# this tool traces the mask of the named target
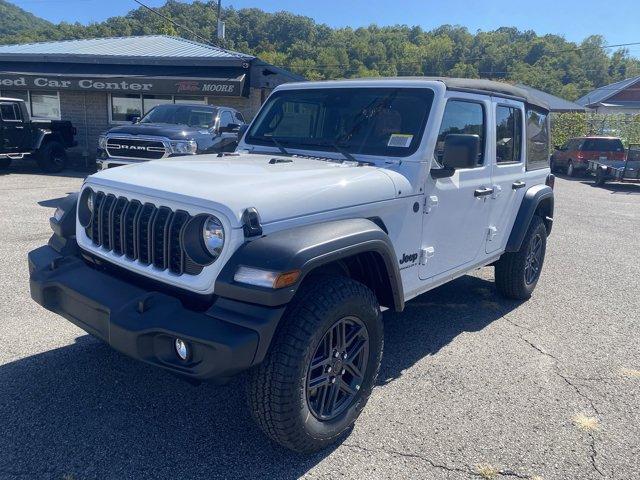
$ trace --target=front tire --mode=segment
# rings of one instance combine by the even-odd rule
[[[567,176],[572,177],[576,177],[576,171],[572,161],[569,161],[566,170]]]
[[[498,291],[505,297],[518,300],[525,300],[530,298],[538,282],[542,269],[546,252],[547,231],[541,216],[534,215],[519,251],[504,253],[495,266],[495,280]]]
[[[604,169],[598,168],[596,171],[595,176],[595,180],[594,182],[595,186],[601,187],[604,186],[607,180],[605,171],[602,170]]]
[[[63,145],[58,142],[50,141],[40,148],[36,155],[36,159],[39,166],[45,173],[58,173],[65,169],[67,164],[67,156]]]
[[[252,371],[249,386],[249,403],[252,415],[263,431],[272,439],[286,448],[303,453],[318,451],[338,441],[347,435],[367,402],[377,377],[383,349],[383,329],[380,308],[372,291],[359,282],[341,276],[323,276],[308,280],[288,307],[264,362]]]

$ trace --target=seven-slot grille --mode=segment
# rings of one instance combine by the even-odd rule
[[[93,244],[146,265],[152,265],[161,270],[168,270],[178,275],[185,274],[198,275],[203,267],[191,261],[186,255],[181,240],[181,232],[192,217],[187,212],[179,210],[173,211],[166,206],[157,207],[150,203],[142,203],[137,200],[131,200],[102,192],[96,192],[91,222],[85,231]]]
[[[107,140],[107,152],[110,157],[126,157],[150,160],[163,158],[167,152],[165,145],[161,140],[109,137]]]

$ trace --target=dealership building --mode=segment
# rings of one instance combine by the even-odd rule
[[[93,39],[0,46],[0,96],[24,99],[32,116],[39,118],[70,120],[76,128],[78,145],[69,155],[88,164],[94,160],[98,136],[114,125],[130,122],[133,117],[142,116],[156,105],[167,103],[198,103],[234,107],[248,119],[252,118],[273,88],[282,83],[305,79],[252,56],[207,45],[176,37],[155,35],[149,36]]]

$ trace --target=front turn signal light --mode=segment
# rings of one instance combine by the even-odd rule
[[[296,283],[302,273],[298,270],[294,270],[286,272],[279,272],[271,271],[245,266],[240,266],[234,276],[234,281],[241,283],[268,288],[277,289],[288,287]]]

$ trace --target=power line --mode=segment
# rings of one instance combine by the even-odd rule
[[[138,4],[145,9],[155,14],[174,25],[174,26],[190,33],[196,38],[202,41],[208,45],[218,47],[209,40],[201,36],[197,33],[189,28],[174,21],[174,20],[143,3],[139,0],[132,0]]]

